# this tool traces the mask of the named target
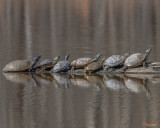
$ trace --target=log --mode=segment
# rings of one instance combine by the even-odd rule
[[[148,63],[148,67],[145,67],[141,66],[127,69],[125,72],[122,72],[121,68],[117,68],[112,71],[110,70],[106,71],[102,70],[102,69],[95,72],[92,73],[94,73],[102,75],[105,74],[160,74],[160,62],[151,62],[153,63]],[[74,74],[84,74],[84,69],[78,69],[74,71]],[[72,71],[68,71],[69,75],[71,72]]]

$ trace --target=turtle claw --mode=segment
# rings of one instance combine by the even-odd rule
[[[123,70],[121,70],[120,73],[124,74],[126,72]]]
[[[104,67],[103,67],[105,72],[108,71],[109,68],[106,66]]]
[[[145,61],[143,64],[143,68],[144,66],[146,70],[147,67],[148,69],[148,65]]]
[[[108,70],[109,72],[113,72],[115,70],[113,68],[109,68]]]

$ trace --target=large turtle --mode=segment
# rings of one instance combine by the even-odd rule
[[[41,57],[42,56],[37,56],[33,59],[35,60],[32,62],[28,60],[19,60],[13,61],[9,63],[4,67],[3,72],[30,72],[34,71],[34,67],[37,62],[38,62]]]
[[[105,57],[103,58],[102,58],[101,62],[97,62],[96,60],[96,62],[92,62],[92,63],[85,67],[84,72],[87,73],[91,73],[96,71],[102,68],[103,66],[103,64],[106,59]]]
[[[73,73],[74,69],[82,69],[91,63],[94,62],[98,61],[99,57],[100,59],[101,54],[100,53],[96,55],[94,59],[92,59],[88,57],[79,58],[75,60],[71,63],[71,68],[72,68],[71,70]]]
[[[47,71],[51,70],[58,61],[60,57],[61,56],[58,56],[53,59],[46,59],[40,62],[34,69],[37,71]]]
[[[124,63],[124,62],[130,54],[131,53],[127,53],[123,56],[119,55],[113,55],[109,57],[104,61],[103,66],[105,71],[109,69],[110,68],[112,68],[120,65]]]
[[[65,60],[63,61],[59,61],[54,67],[53,69],[52,67],[52,71],[55,72],[67,72],[70,68],[70,63],[68,61],[69,55],[68,53],[65,57]]]
[[[123,73],[126,69],[139,66],[142,65],[145,67],[147,67],[146,61],[150,53],[151,49],[152,48],[150,48],[146,50],[144,54],[142,53],[136,53],[131,55],[126,59],[124,63],[124,68],[123,66],[122,71]]]

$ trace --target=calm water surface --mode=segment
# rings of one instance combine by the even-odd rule
[[[4,0],[0,0],[0,68],[1,72],[0,77],[0,128],[8,128],[12,127],[17,128],[76,128],[110,128],[114,127],[121,128],[143,128],[144,121],[149,124],[157,122],[160,124],[160,76],[148,76],[150,75],[141,76],[137,75],[133,76],[103,76],[99,75],[83,76],[72,76],[64,74],[44,74],[40,75],[30,74],[3,74],[2,69],[9,61],[20,59],[27,59],[32,60],[35,55],[42,55],[42,59],[53,58],[59,54],[62,60],[68,52],[70,55],[69,62],[76,58],[85,56],[94,57],[97,53],[101,52],[103,56],[107,57],[113,54],[124,54],[129,51],[132,53],[137,52],[144,52],[145,49],[152,48],[152,51],[149,57],[149,61],[160,61],[160,0],[80,0]]]

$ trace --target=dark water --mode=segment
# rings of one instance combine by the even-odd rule
[[[99,75],[89,76],[74,76],[74,78],[68,75],[61,74],[44,74],[40,76],[33,74],[3,74],[2,69],[9,61],[20,59],[27,59],[32,60],[35,55],[42,55],[42,59],[53,58],[59,54],[62,60],[66,54],[70,54],[69,62],[76,58],[84,56],[94,57],[97,53],[101,52],[103,56],[107,57],[113,54],[123,54],[129,51],[132,53],[137,52],[142,52],[151,47],[152,51],[149,57],[149,61],[160,61],[160,0],[66,0],[0,0],[0,68],[1,72],[0,79],[0,128],[7,128],[11,127],[18,128],[49,128],[53,127],[58,128],[100,128],[113,127],[143,128],[144,121],[149,124],[157,122],[160,123],[160,77],[147,75],[145,76],[103,76]]]

